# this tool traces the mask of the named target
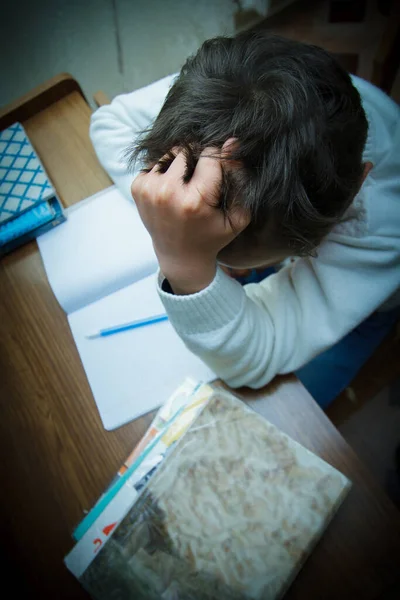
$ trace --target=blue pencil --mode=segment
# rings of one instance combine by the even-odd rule
[[[91,334],[85,336],[89,339],[96,339],[94,338],[109,336],[121,332],[157,323],[168,320],[168,316],[165,314],[161,314],[123,324],[103,329]]]

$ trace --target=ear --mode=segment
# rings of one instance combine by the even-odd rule
[[[373,163],[369,161],[368,161],[364,163],[363,167],[363,171],[359,185],[355,195],[359,192],[363,184],[369,173],[373,167]]]
[[[251,222],[251,215],[249,211],[243,207],[239,206],[235,206],[230,209],[229,214],[228,220],[231,227],[236,236],[243,232]]]
[[[228,171],[232,171],[243,166],[240,160],[234,160],[229,158],[233,152],[237,151],[239,147],[239,141],[235,138],[229,138],[223,145],[221,151],[221,162],[224,168]]]
[[[227,139],[223,145],[221,151],[221,158],[224,159],[225,157],[229,157],[233,151],[237,150],[239,146],[239,142],[237,138],[232,137],[232,138]]]
[[[361,178],[360,187],[361,187],[369,173],[372,169],[373,167],[373,163],[369,161],[365,162],[367,163],[364,163],[364,168],[363,173]]]

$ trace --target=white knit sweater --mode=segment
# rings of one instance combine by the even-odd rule
[[[223,379],[232,387],[246,385],[257,388],[267,384],[276,374],[294,371],[316,355],[334,344],[378,308],[384,310],[400,305],[400,109],[387,96],[367,82],[354,77],[353,81],[361,95],[369,123],[369,132],[363,160],[372,162],[374,166],[349,210],[346,222],[336,227],[319,247],[317,257],[302,258],[259,283],[243,287],[218,269],[214,280],[209,287],[194,295],[177,296],[158,290],[171,322],[188,347],[199,356]],[[101,163],[125,195],[130,198],[130,186],[134,176],[127,173],[123,154],[140,130],[146,129],[158,113],[175,76],[169,76],[151,85],[129,94],[118,96],[110,105],[102,107],[93,114],[90,135]]]

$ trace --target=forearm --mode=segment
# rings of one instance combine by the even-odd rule
[[[243,288],[219,269],[211,285],[196,294],[185,296],[177,296],[160,291],[161,298],[168,313],[172,324],[188,348],[200,357],[224,380],[233,387],[246,386],[258,388],[266,384],[276,375],[294,371],[334,344],[355,327],[392,294],[398,285],[398,252],[393,248],[384,253],[385,269],[373,262],[374,252],[326,242],[320,250],[318,259],[301,259],[293,266],[286,267],[259,284],[251,284]],[[356,273],[351,266],[356,262],[359,267]]]
[[[172,295],[160,289],[160,295],[174,327],[189,349],[199,356],[216,374],[233,387],[239,387],[245,385],[256,388],[263,387],[276,373],[276,362],[269,360],[273,353],[274,334],[271,320],[267,312],[259,307],[248,298],[242,286],[228,276],[219,268],[210,286],[197,293],[190,295]],[[160,285],[164,279],[160,273]]]

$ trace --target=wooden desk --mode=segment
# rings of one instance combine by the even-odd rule
[[[12,575],[13,590],[25,581],[30,597],[58,599],[85,598],[85,593],[63,565],[63,558],[72,546],[71,531],[82,517],[84,509],[89,509],[109,482],[119,465],[149,424],[151,414],[110,433],[103,429],[64,314],[54,297],[47,281],[36,244],[32,243],[0,261],[0,370],[1,404],[0,434],[2,501],[1,535],[9,558],[6,565],[18,571]],[[400,554],[400,519],[399,514],[337,431],[294,376],[277,379],[261,392],[243,394],[253,406],[284,431],[339,469],[354,482],[352,491],[288,593],[287,599],[388,599],[389,589],[399,576]],[[88,137],[90,110],[79,91],[72,91],[23,123],[63,201],[68,206],[109,185],[110,181],[98,163]]]

